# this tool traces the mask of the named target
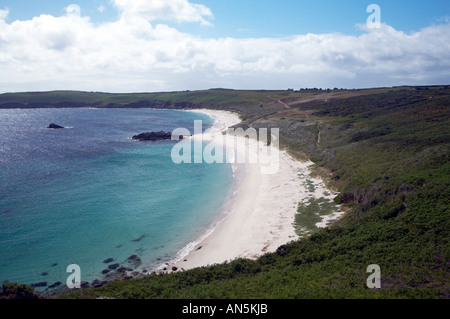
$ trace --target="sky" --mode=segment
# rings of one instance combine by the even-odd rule
[[[74,90],[112,92],[153,92],[223,88],[242,89],[357,88],[397,86],[450,84],[450,0],[278,0],[80,0],[0,0],[0,93],[25,91]]]

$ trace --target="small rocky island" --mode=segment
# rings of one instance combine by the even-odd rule
[[[64,127],[53,123],[51,123],[48,127],[48,129],[64,129]]]
[[[161,132],[149,132],[140,134],[132,137],[133,140],[144,141],[152,141],[171,140],[172,138],[172,134],[173,133],[169,132],[159,131]],[[179,136],[179,140],[183,140],[183,136]]]

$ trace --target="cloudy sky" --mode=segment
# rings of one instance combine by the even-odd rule
[[[0,0],[0,92],[39,91],[62,89],[113,92],[147,92],[206,89],[218,87],[240,89],[280,89],[309,87],[334,88],[357,88],[402,85],[450,84],[450,0],[277,0],[39,0]],[[376,4],[378,9],[367,12],[369,4]]]

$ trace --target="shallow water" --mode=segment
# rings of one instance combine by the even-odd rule
[[[212,119],[204,115],[190,112],[142,109],[66,109],[0,110],[0,281],[28,283],[47,282],[47,286],[57,282],[65,283],[69,275],[66,271],[68,264],[80,265],[82,282],[103,278],[102,272],[110,263],[118,263],[122,266],[133,268],[137,265],[126,261],[132,255],[136,255],[143,261],[137,269],[148,269],[170,260],[188,243],[202,235],[216,218],[233,183],[232,167],[226,164],[173,164],[170,151],[176,142],[159,142],[149,143],[132,141],[131,136],[148,131],[171,131],[176,128],[186,128],[193,132],[194,120],[203,120],[204,130],[213,124]],[[46,128],[50,123],[56,123],[69,128],[61,130],[50,130]],[[108,264],[102,262],[109,258],[115,260]]]

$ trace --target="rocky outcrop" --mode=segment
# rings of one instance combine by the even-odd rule
[[[133,140],[144,141],[152,141],[171,140],[172,138],[172,134],[173,133],[169,132],[159,131],[161,132],[151,132],[143,133],[132,137]],[[179,136],[179,140],[183,140],[183,136]]]
[[[64,127],[53,123],[52,123],[47,127],[50,129],[64,129]]]

